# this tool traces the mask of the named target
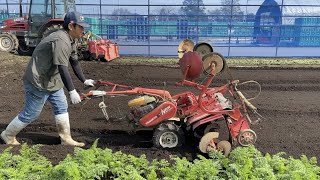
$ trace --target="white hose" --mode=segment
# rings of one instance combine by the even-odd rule
[[[251,80],[250,81],[246,81],[238,84],[237,86],[250,83],[254,83],[258,85],[259,89],[259,91],[257,95],[251,98],[246,99],[248,98],[244,98],[249,101],[255,99],[260,95],[261,91],[261,86],[257,81]]]

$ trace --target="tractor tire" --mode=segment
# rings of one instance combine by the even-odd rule
[[[18,45],[18,42],[16,37],[15,36],[15,35],[8,33],[4,33],[0,34],[0,51],[10,52],[14,50],[15,50]]]
[[[91,53],[90,56],[89,60],[91,61],[94,60],[98,60],[97,55],[95,53]]]
[[[201,139],[206,133],[213,132],[218,132],[218,131],[220,128],[219,124],[215,123],[211,124],[213,123],[205,123],[207,124],[203,124],[196,128],[193,132],[194,137],[195,137],[199,139]]]
[[[24,39],[19,39],[19,45],[17,49],[18,54],[22,56],[31,56],[35,48],[36,47],[30,47],[26,45]]]
[[[99,57],[98,61],[99,60],[101,62],[109,62],[103,57]]]
[[[43,31],[42,35],[42,39],[46,37],[50,34],[63,28],[61,24],[53,24],[49,26],[46,28],[47,29]]]
[[[15,44],[14,43],[15,47],[14,45],[14,50],[17,50],[19,45],[19,41],[16,35],[12,34],[10,34],[11,36],[14,40]]]
[[[159,124],[157,128],[154,130],[153,137],[153,145],[158,148],[173,148],[182,146],[184,144],[185,140],[184,134],[181,128],[173,122],[166,122]]]
[[[92,57],[90,56],[90,52],[88,51],[82,51],[83,57],[83,59],[88,61],[92,61],[93,60],[89,57]]]

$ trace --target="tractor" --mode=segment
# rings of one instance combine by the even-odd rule
[[[1,32],[0,37],[0,51],[10,52],[16,49],[19,55],[32,55],[34,49],[41,40],[41,39],[57,29],[62,28],[63,18],[66,12],[71,11],[75,11],[75,0],[31,0],[30,3],[29,14],[30,15],[16,18],[11,18],[3,21],[3,25],[0,29]]]
[[[30,0],[29,16],[23,16],[20,11],[20,17],[7,19],[3,21],[3,25],[0,29],[0,51],[12,52],[16,50],[19,55],[31,56],[35,48],[44,37],[57,30],[62,28],[64,16],[68,11],[76,11],[75,0]],[[85,39],[84,38],[79,41],[78,52],[79,57],[87,57],[88,60],[103,58],[108,61],[113,59],[119,57],[118,45],[108,40],[107,43],[100,43],[100,41],[106,42],[100,39],[98,42],[89,38]],[[92,49],[88,48],[90,43],[96,44],[96,48]],[[112,56],[108,55],[112,52]]]

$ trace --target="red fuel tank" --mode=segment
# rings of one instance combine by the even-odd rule
[[[196,52],[188,52],[183,55],[183,57],[179,60],[179,64],[183,74],[187,73],[186,75],[186,79],[192,81],[199,77],[202,71],[203,65],[202,59],[200,55]]]

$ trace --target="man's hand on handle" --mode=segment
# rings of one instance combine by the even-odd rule
[[[72,104],[76,104],[81,102],[81,100],[80,96],[76,90],[75,89],[71,91],[69,91],[69,93]]]
[[[84,82],[84,83],[85,86],[89,86],[93,87],[95,83],[95,81],[91,79],[86,79]]]

